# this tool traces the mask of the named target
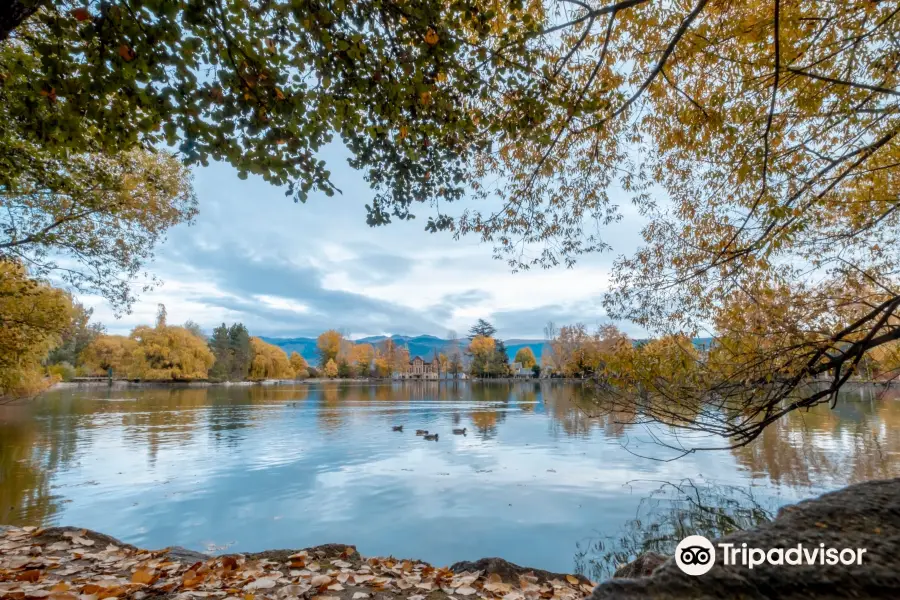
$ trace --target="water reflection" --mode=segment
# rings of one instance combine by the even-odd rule
[[[824,407],[790,415],[769,428],[755,444],[733,451],[699,453],[668,464],[639,457],[658,448],[639,426],[626,425],[635,415],[603,412],[602,417],[588,417],[589,392],[579,386],[542,382],[485,384],[418,382],[376,385],[325,384],[137,389],[100,388],[55,391],[26,406],[0,406],[0,522],[37,525],[70,524],[102,530],[132,543],[153,547],[180,545],[196,549],[236,542],[229,550],[246,551],[337,542],[356,543],[364,553],[413,556],[441,564],[492,555],[551,570],[571,571],[576,543],[581,544],[576,561],[593,576],[645,542],[637,534],[649,530],[646,497],[660,501],[659,481],[701,480],[708,488],[707,501],[735,518],[736,511],[722,490],[749,490],[767,509],[856,481],[900,475],[900,399],[895,389],[879,399],[868,387],[844,393],[833,412]],[[439,443],[428,443],[413,435],[418,427],[442,434]],[[609,536],[633,541],[613,549]],[[394,424],[407,425],[403,434],[390,431]],[[450,434],[456,427],[468,429],[465,436]]]

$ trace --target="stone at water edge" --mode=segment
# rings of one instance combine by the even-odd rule
[[[823,542],[826,548],[863,548],[867,550],[861,565],[759,565],[752,569],[742,566],[724,566],[718,546],[715,566],[709,572],[699,576],[691,576],[682,572],[673,560],[666,561],[649,576],[630,579],[612,579],[597,586],[591,595],[591,600],[686,600],[722,598],[762,599],[859,598],[900,598],[900,478],[888,480],[864,482],[783,508],[773,521],[711,541],[715,545],[722,542],[763,549],[796,547],[798,543],[811,550]]]

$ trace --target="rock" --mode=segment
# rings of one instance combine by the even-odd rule
[[[860,598],[900,598],[900,479],[861,483],[783,508],[774,520],[750,530],[735,533],[712,541],[717,552],[715,566],[705,574],[693,577],[682,572],[673,559],[655,568],[651,576],[628,579],[612,579],[596,587],[590,600],[661,600],[729,598],[755,599]],[[819,548],[822,543],[827,548],[866,548],[861,565],[811,565],[760,565],[753,568],[741,565],[725,565],[718,543],[731,543],[740,549],[745,542],[748,548],[791,548],[800,544],[809,549]]]
[[[635,560],[617,569],[613,576],[615,578],[631,578],[649,576],[657,568],[670,558],[654,552],[647,552],[637,557]]]
[[[481,571],[486,575],[495,574],[499,575],[502,581],[518,583],[520,575],[532,574],[537,578],[539,583],[555,579],[564,580],[567,575],[519,566],[500,558],[493,557],[489,558],[483,558],[476,561],[465,561],[454,563],[449,569],[455,573]],[[581,583],[590,584],[588,579],[580,575],[574,575]]]
[[[351,548],[352,552],[343,559],[354,564],[362,560],[354,545],[331,543],[312,547],[305,549],[309,554],[312,560],[335,560],[341,558],[347,548]],[[250,559],[256,560],[265,559],[283,562],[288,562],[290,555],[294,554],[298,550],[269,550],[263,552],[247,554],[245,556]]]

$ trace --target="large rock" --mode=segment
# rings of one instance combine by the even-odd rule
[[[589,580],[585,576],[555,573],[533,568],[523,567],[499,557],[481,558],[476,561],[463,561],[452,564],[449,568],[455,573],[479,571],[487,575],[497,575],[505,582],[518,582],[520,577],[524,575],[530,575],[536,577],[538,584],[555,580],[563,580],[567,577],[575,577],[581,584],[590,584]]]
[[[862,483],[781,509],[774,520],[752,529],[713,540],[713,544],[732,543],[739,549],[745,542],[748,548],[791,548],[801,544],[807,548],[862,548],[866,549],[861,565],[760,565],[753,568],[723,564],[721,549],[716,545],[716,563],[708,573],[693,577],[683,573],[672,558],[654,570],[651,576],[628,579],[612,579],[595,588],[590,600],[662,600],[720,598],[760,599],[767,598],[900,598],[900,479]]]
[[[623,566],[616,570],[613,576],[615,578],[631,578],[649,576],[661,565],[667,561],[669,557],[653,552],[647,552],[637,557],[635,560]]]

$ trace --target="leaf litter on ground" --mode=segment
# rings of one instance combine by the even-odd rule
[[[155,600],[162,597],[183,600],[202,598],[230,600],[384,600],[393,598],[411,600],[581,600],[590,594],[594,585],[571,575],[542,582],[532,573],[520,574],[517,581],[505,581],[496,573],[486,574],[480,571],[456,573],[445,567],[435,567],[424,562],[375,557],[363,559],[351,545],[332,557],[314,549],[297,551],[279,560],[238,554],[218,556],[192,562],[170,554],[168,549],[152,551],[108,543],[97,538],[111,539],[85,530],[65,531],[61,535],[43,535],[46,531],[33,527],[5,527],[0,535],[0,597],[4,600],[106,600],[124,598],[135,600]]]

